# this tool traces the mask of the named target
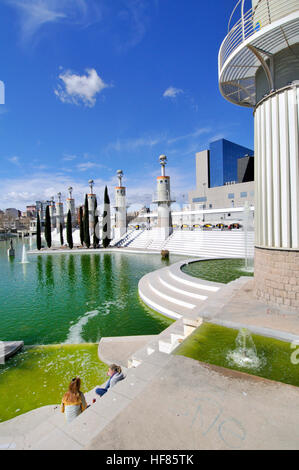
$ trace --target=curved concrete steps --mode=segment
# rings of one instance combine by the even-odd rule
[[[140,297],[149,307],[164,315],[177,319],[181,318],[188,319],[196,319],[196,312],[201,305],[212,295],[217,293],[224,285],[219,283],[215,283],[195,278],[187,275],[180,270],[182,266],[198,260],[187,260],[176,263],[168,267],[157,270],[146,275],[139,281],[138,289]]]
[[[0,364],[4,364],[6,360],[7,360],[13,356],[22,349],[24,345],[24,341],[15,341],[1,342],[0,340]]]

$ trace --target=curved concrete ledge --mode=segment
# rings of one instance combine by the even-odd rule
[[[181,268],[185,265],[202,259],[194,258],[181,261],[147,274],[139,280],[138,288],[139,296],[147,306],[160,313],[174,319],[184,318],[185,319],[198,319],[196,312],[201,305],[213,294],[218,293],[224,284],[207,281],[197,278],[192,277],[182,272]]]
[[[22,349],[24,345],[24,341],[8,341],[6,342],[0,342],[0,364],[4,363],[7,360],[16,354]]]
[[[160,254],[160,250],[150,250],[123,248],[112,247],[108,248],[96,248],[98,249],[91,248],[87,249],[87,248],[60,249],[59,248],[38,250],[31,250],[26,253],[30,255],[57,254],[78,254],[111,253],[124,253],[147,254]]]

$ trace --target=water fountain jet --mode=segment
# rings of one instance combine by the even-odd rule
[[[29,263],[26,250],[25,244],[23,244],[22,258],[21,263],[22,264],[27,264]]]
[[[237,366],[245,368],[258,369],[263,365],[263,358],[259,358],[257,354],[256,348],[249,330],[245,328],[241,328],[238,333],[236,340],[236,350],[231,351],[227,354],[227,358],[228,362],[232,363]]]

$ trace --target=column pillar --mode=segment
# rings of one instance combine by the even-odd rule
[[[256,228],[255,275],[256,296],[262,300],[291,308],[298,309],[299,305],[299,143],[298,139],[299,131],[299,82],[294,83],[272,93],[258,104],[255,110],[255,221]]]

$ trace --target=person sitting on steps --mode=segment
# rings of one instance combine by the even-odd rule
[[[87,407],[86,401],[83,393],[80,391],[81,381],[79,377],[74,377],[69,385],[68,391],[64,395],[62,399],[61,408],[61,412],[65,414],[66,421],[69,422],[73,421],[76,417],[84,411]]]
[[[97,395],[102,396],[107,392],[109,388],[111,388],[118,382],[124,379],[125,377],[121,369],[121,367],[116,365],[117,364],[111,364],[109,368],[107,374],[109,376],[109,380],[105,384],[104,388],[99,388],[101,387],[96,388],[95,391]]]

